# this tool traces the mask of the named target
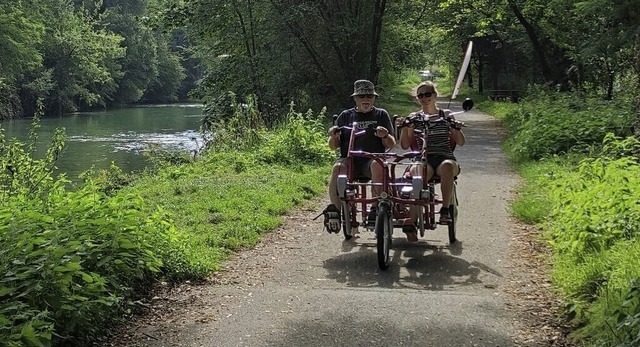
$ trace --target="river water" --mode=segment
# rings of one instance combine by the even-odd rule
[[[193,151],[203,144],[198,130],[199,122],[202,117],[202,104],[173,104],[171,105],[151,105],[92,112],[81,112],[55,117],[42,117],[37,149],[42,153],[51,139],[55,129],[59,127],[65,127],[67,136],[67,146],[57,165],[57,173],[65,172],[70,180],[76,181],[79,174],[91,168],[98,169],[108,168],[112,161],[126,172],[134,172],[142,170],[147,164],[142,153],[154,144],[164,149],[172,150]],[[32,119],[18,119],[0,121],[1,127],[5,129],[7,138],[14,138],[27,142]]]

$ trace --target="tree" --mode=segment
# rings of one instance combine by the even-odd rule
[[[138,102],[142,97],[152,81],[158,77],[158,42],[151,29],[144,25],[139,18],[146,13],[147,0],[126,1],[120,0],[110,0],[103,3],[104,16],[103,21],[110,31],[124,38],[122,44],[126,49],[125,55],[117,61],[122,67],[123,74],[116,79],[117,89],[113,97],[113,102],[117,104],[125,104]]]
[[[42,56],[37,47],[41,44],[44,33],[44,25],[33,18],[30,18],[19,3],[15,4],[3,3],[0,3],[0,78],[12,81],[23,72],[37,68],[42,64]]]
[[[63,0],[56,0],[50,3],[50,11],[46,20],[48,25],[44,42],[43,52],[45,57],[43,74],[50,74],[53,87],[47,100],[47,109],[59,113],[74,111],[79,107],[85,107],[97,105],[105,106],[108,99],[114,92],[117,86],[115,79],[119,68],[114,61],[124,55],[124,50],[120,45],[122,38],[103,29],[99,29],[99,23],[81,13],[76,13],[71,2]]]
[[[185,70],[181,64],[180,57],[170,50],[166,39],[158,39],[156,55],[158,63],[158,74],[151,80],[142,97],[141,101],[154,103],[167,102],[175,102],[179,100],[179,92],[181,84],[185,77]]]

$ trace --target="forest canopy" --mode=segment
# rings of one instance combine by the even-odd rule
[[[190,97],[211,104],[232,92],[240,100],[251,94],[256,96],[260,110],[268,120],[275,120],[293,102],[302,107],[341,106],[351,104],[348,97],[354,79],[369,78],[383,90],[400,82],[403,72],[428,69],[451,81],[459,68],[467,41],[474,41],[474,53],[467,84],[482,95],[493,89],[526,90],[531,84],[541,84],[553,90],[570,90],[599,95],[605,99],[638,94],[638,33],[640,18],[638,6],[627,0],[554,0],[550,1],[426,0],[143,0],[26,0],[0,4],[0,114],[4,117],[30,114],[37,98],[44,98],[47,112],[62,113],[80,109],[144,102],[172,102]]]

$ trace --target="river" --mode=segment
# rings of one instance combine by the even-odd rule
[[[76,182],[79,174],[91,168],[100,169],[108,168],[112,161],[126,172],[136,172],[144,169],[147,163],[142,153],[152,145],[157,145],[164,149],[191,151],[203,144],[198,130],[199,122],[202,117],[202,104],[172,104],[170,105],[150,105],[89,112],[79,112],[56,117],[43,117],[40,122],[41,126],[39,131],[38,150],[43,153],[45,146],[50,142],[55,129],[62,126],[66,129],[67,146],[57,165],[56,173],[66,173],[69,179]],[[2,120],[0,126],[5,129],[7,138],[16,138],[24,142],[28,141],[28,136],[32,120],[28,119]]]

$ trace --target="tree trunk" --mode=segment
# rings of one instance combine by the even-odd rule
[[[478,90],[479,94],[483,94],[484,92],[483,71],[484,64],[483,59],[480,58],[473,63],[476,67],[478,75]]]
[[[543,74],[546,83],[552,82],[556,82],[554,79],[554,75],[547,61],[545,54],[545,50],[538,37],[538,35],[534,27],[523,15],[515,1],[516,0],[507,0],[509,6],[516,17],[520,23],[524,28],[531,42],[536,56]]]
[[[474,80],[473,82],[472,66],[475,64],[469,64],[469,65],[466,72],[465,73],[468,81],[468,85],[471,90],[473,90]]]
[[[374,11],[373,21],[372,25],[371,42],[371,56],[370,65],[369,78],[374,84],[377,83],[378,76],[380,69],[378,62],[378,58],[380,47],[381,34],[382,32],[383,18],[386,4],[386,0],[376,0]]]
[[[248,30],[247,24],[241,11],[240,6],[236,0],[234,0],[233,3],[234,11],[238,19],[238,23],[242,33],[246,52],[249,63],[249,72],[252,85],[253,91],[257,96],[259,101],[261,98],[261,89],[258,82],[256,67],[255,48],[254,33],[250,30]],[[250,1],[248,1],[249,15],[249,24],[251,29],[253,25],[251,16],[252,14],[251,9],[252,5]]]

